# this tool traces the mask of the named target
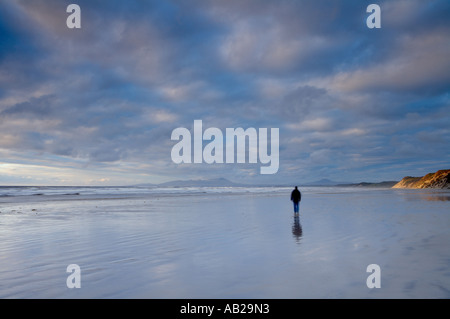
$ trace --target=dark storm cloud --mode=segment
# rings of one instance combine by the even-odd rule
[[[4,118],[12,116],[25,117],[29,116],[34,117],[48,117],[52,113],[54,96],[44,96],[37,98],[32,98],[28,101],[19,103],[7,108],[0,113],[3,119]]]
[[[326,89],[317,88],[310,86],[302,86],[297,88],[291,92],[287,93],[281,100],[281,104],[278,109],[286,121],[293,121],[298,122],[303,118],[308,116],[312,111],[317,112],[319,109],[323,109],[327,105],[324,103],[328,103],[331,101],[326,101]]]

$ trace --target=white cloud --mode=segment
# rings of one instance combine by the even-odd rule
[[[382,61],[368,67],[361,65],[358,69],[349,71],[343,71],[331,76],[328,80],[327,86],[335,90],[346,92],[365,90],[377,90],[400,91],[413,90],[423,88],[431,88],[435,87],[439,88],[444,83],[450,80],[450,59],[448,58],[450,51],[450,41],[448,41],[448,30],[438,30],[438,31],[414,36],[406,35],[400,38],[395,48],[392,48],[392,53]]]
[[[178,116],[165,110],[158,110],[151,112],[147,113],[147,115],[150,119],[151,122],[156,123],[171,123],[175,122],[178,118]]]
[[[350,129],[345,129],[339,132],[341,135],[348,136],[361,136],[366,134],[366,130],[365,130],[358,128],[348,128]]]
[[[246,21],[244,20],[234,25],[230,33],[224,40],[220,48],[220,53],[223,58],[230,67],[237,70],[259,69],[264,70],[284,70],[292,66],[301,56],[308,44],[312,44],[315,41],[301,41],[298,39],[292,38],[286,34],[281,26],[272,22],[262,21]]]
[[[318,132],[333,130],[334,128],[333,121],[331,118],[317,117],[319,118],[315,118],[302,121],[299,125],[300,130],[320,131]]]

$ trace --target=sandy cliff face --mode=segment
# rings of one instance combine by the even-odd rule
[[[422,177],[405,177],[399,182],[392,188],[431,188],[446,189],[450,189],[450,170],[440,170],[434,173],[430,173]]]

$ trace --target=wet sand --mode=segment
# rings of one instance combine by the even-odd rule
[[[74,196],[25,196],[0,199],[0,298],[450,298],[450,237],[449,192],[443,192],[381,189],[309,188],[304,190],[298,219],[294,215],[289,193],[223,193],[121,196],[102,197]],[[66,285],[68,264],[78,264],[81,269],[81,288],[68,289]],[[381,269],[381,288],[369,289],[366,284],[368,264],[378,264]]]

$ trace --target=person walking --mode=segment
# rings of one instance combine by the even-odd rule
[[[299,203],[301,200],[301,193],[298,189],[296,185],[295,188],[292,192],[291,195],[291,201],[293,201],[294,205],[294,213],[299,213]]]

